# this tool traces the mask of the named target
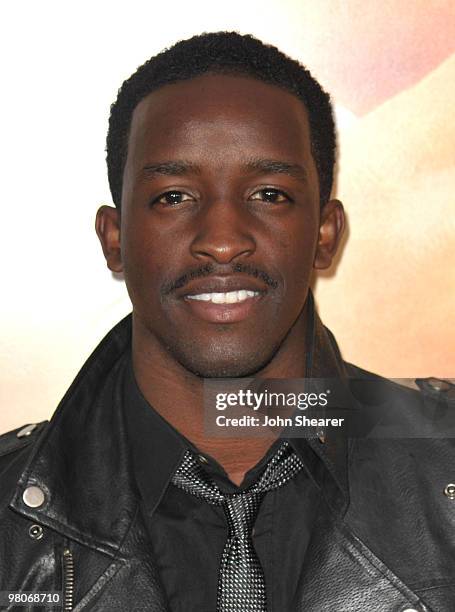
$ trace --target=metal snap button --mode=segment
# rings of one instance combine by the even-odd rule
[[[442,379],[440,379],[431,377],[427,379],[427,381],[430,387],[431,387],[436,391],[440,392],[449,390],[451,386],[449,382]]]
[[[28,436],[36,429],[37,425],[35,422],[34,424],[30,424],[24,427],[16,434],[17,438],[20,438]]]
[[[444,494],[450,499],[455,499],[455,484],[452,483],[448,483],[444,490]]]
[[[40,540],[43,536],[43,529],[40,525],[34,524],[29,529],[29,534],[32,539]]]
[[[26,488],[23,493],[22,497],[25,504],[30,507],[35,508],[39,507],[43,504],[45,500],[45,496],[43,491],[37,486],[32,485]]]

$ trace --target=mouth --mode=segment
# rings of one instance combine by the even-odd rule
[[[270,288],[274,288],[270,282],[258,275],[239,273],[241,274],[221,274],[192,278],[182,286],[177,289],[174,294],[175,298],[188,309],[189,313],[193,316],[211,323],[236,323],[254,315],[259,303],[268,295]]]
[[[211,292],[184,296],[184,302],[191,310],[192,314],[206,321],[214,323],[234,323],[239,322],[249,317],[259,301],[263,299],[265,293],[251,290],[241,289],[241,290],[225,292]]]

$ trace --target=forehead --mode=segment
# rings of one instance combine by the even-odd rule
[[[138,105],[133,114],[129,138],[127,164],[135,166],[152,158],[171,159],[177,154],[188,159],[198,157],[202,161],[215,160],[227,162],[241,159],[244,155],[279,156],[289,161],[312,162],[309,125],[306,109],[297,97],[278,87],[250,77],[206,74],[198,77],[161,87],[144,98]]]

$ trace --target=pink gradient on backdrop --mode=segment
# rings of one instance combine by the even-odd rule
[[[320,0],[317,4],[300,2],[299,10],[306,31],[301,44],[305,62],[323,82],[339,103],[358,115],[365,114],[402,90],[412,86],[452,54],[455,49],[455,3],[451,0],[438,1],[413,0],[370,2],[359,0],[345,0],[341,3],[330,0]]]

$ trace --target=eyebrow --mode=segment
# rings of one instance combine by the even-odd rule
[[[261,174],[284,174],[303,182],[307,182],[308,177],[306,169],[302,165],[287,162],[280,160],[265,158],[252,158],[243,165],[246,172]],[[142,171],[148,179],[153,179],[156,175],[175,176],[179,176],[191,174],[201,174],[201,167],[191,162],[183,160],[171,160],[148,164],[142,168]]]
[[[148,164],[141,169],[148,178],[152,178],[157,175],[178,176],[192,173],[195,174],[200,174],[200,167],[189,161],[180,160],[178,161],[166,161]]]
[[[254,171],[261,174],[284,174],[303,182],[307,182],[308,176],[306,169],[301,165],[273,159],[254,158],[247,162],[246,166],[250,171]]]

